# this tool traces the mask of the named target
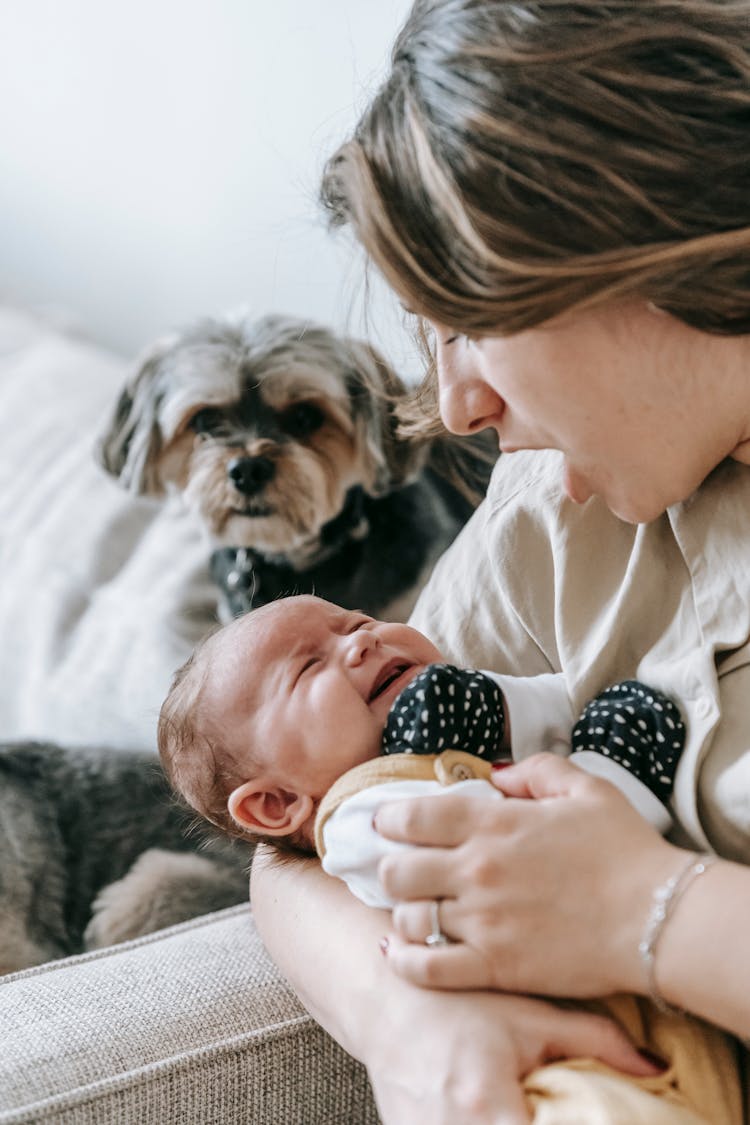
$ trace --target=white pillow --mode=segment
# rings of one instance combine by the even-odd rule
[[[198,639],[215,623],[215,595],[207,573],[208,546],[177,499],[166,504],[136,499],[122,492],[97,464],[93,452],[96,439],[115,402],[127,372],[126,361],[26,313],[0,306],[0,654],[0,739],[45,738],[65,745],[94,743],[119,747],[154,748],[156,718],[174,669],[186,659]]]

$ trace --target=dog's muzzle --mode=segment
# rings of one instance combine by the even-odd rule
[[[227,466],[227,474],[238,491],[247,496],[253,496],[263,489],[275,475],[275,465],[273,461],[263,455],[253,457],[242,457],[231,460]]]

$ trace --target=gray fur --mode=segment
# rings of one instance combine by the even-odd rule
[[[167,482],[159,474],[155,464],[168,439],[163,423],[163,406],[171,395],[188,393],[192,381],[198,407],[202,404],[201,392],[210,391],[211,369],[222,372],[222,385],[232,384],[235,398],[240,398],[243,382],[251,380],[260,385],[266,379],[282,375],[286,367],[294,363],[334,372],[349,392],[352,415],[362,419],[368,439],[380,465],[372,495],[381,495],[413,478],[422,466],[425,454],[424,442],[396,440],[395,399],[405,393],[406,387],[374,349],[364,342],[338,335],[310,321],[275,315],[258,319],[204,319],[182,332],[157,341],[141,358],[122,393],[97,450],[103,467],[125,487],[138,494],[161,495]],[[194,377],[199,364],[205,369],[205,375]]]
[[[0,972],[9,972],[152,931],[202,913],[247,900],[251,847],[216,837],[189,833],[192,815],[176,806],[154,754],[100,749],[63,749],[49,743],[0,744]]]

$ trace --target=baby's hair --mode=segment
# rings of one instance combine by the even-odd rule
[[[161,708],[157,728],[157,742],[160,759],[167,779],[174,791],[199,815],[227,835],[255,843],[265,843],[282,853],[296,856],[312,854],[310,847],[302,836],[274,837],[244,828],[233,819],[228,808],[228,798],[232,791],[244,782],[252,779],[253,765],[251,749],[243,756],[242,769],[226,745],[218,724],[207,718],[202,708],[207,672],[207,651],[222,628],[217,628],[203,638],[189,658],[175,673],[168,693]]]
[[[328,162],[320,191],[333,225],[350,224],[369,257],[412,311],[469,336],[508,335],[537,326],[559,314],[625,298],[644,299],[701,330],[724,334],[750,333],[750,145],[750,22],[747,3],[734,0],[575,0],[417,0],[394,46],[390,73],[351,137]],[[429,375],[427,412],[436,414]]]

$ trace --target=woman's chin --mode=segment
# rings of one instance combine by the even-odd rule
[[[677,498],[640,497],[636,499],[628,497],[602,497],[612,513],[622,521],[633,525],[649,523],[660,517]]]

